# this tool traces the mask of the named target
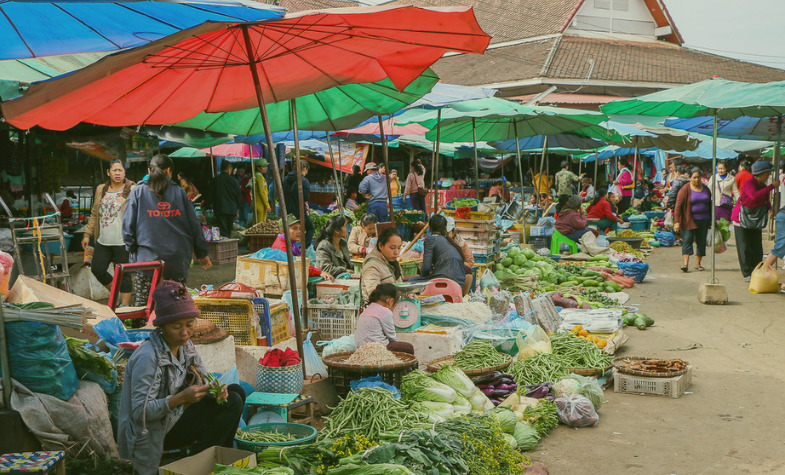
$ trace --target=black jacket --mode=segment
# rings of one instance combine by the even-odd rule
[[[299,202],[298,197],[298,191],[296,177],[296,171],[291,171],[285,178],[282,185],[283,187],[285,198],[285,202],[287,213],[292,214],[296,217],[300,218]],[[304,203],[308,203],[310,199],[310,184],[306,177],[302,177],[303,199]]]
[[[227,214],[234,215],[238,212],[241,202],[241,193],[239,183],[230,175],[226,173],[222,173],[214,178],[211,188],[211,197],[214,214]]]

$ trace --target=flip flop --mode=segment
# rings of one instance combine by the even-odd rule
[[[688,266],[684,265],[686,266],[681,266],[680,268],[682,272],[687,273],[688,271]]]
[[[699,265],[694,268],[698,271],[705,271],[705,268],[703,266]]]

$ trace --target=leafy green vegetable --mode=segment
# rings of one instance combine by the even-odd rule
[[[501,406],[495,408],[491,413],[496,417],[499,422],[500,426],[504,432],[511,434],[514,430],[515,426],[517,422],[517,418],[514,412],[510,408]]]
[[[453,416],[454,414],[454,409],[452,404],[445,402],[422,401],[413,404],[412,407],[417,410],[430,416],[432,421],[437,422],[441,422]]]
[[[375,464],[371,465],[363,464],[347,464],[328,470],[326,475],[416,475],[414,472],[402,465],[394,464]],[[263,472],[266,474],[270,472]]]
[[[458,394],[453,404],[453,409],[456,414],[467,414],[471,412],[472,408],[471,403],[462,395]]]
[[[463,371],[451,365],[447,365],[442,368],[432,375],[433,379],[442,383],[454,389],[457,393],[469,398],[476,388],[476,387]]]
[[[559,422],[557,412],[557,407],[555,403],[546,399],[541,399],[537,405],[526,407],[523,412],[523,420],[535,428],[539,437],[543,437],[552,430],[557,427]]]
[[[508,358],[497,351],[493,344],[487,340],[473,340],[455,355],[454,362],[454,366],[463,369],[475,369],[492,367],[500,365],[506,362]]]
[[[530,451],[534,450],[540,438],[535,428],[527,423],[517,422],[512,435],[515,439],[517,443],[517,449],[525,451]]]
[[[421,370],[415,370],[403,377],[401,387],[402,396],[405,400],[416,401],[429,401],[451,403],[456,399],[457,394],[454,389],[433,379]]]
[[[513,435],[508,433],[504,433],[503,436],[504,440],[513,448],[517,448],[517,445],[518,447],[517,441]]]

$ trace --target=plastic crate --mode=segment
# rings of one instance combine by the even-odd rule
[[[495,260],[496,256],[496,253],[490,253],[488,254],[473,254],[474,260],[476,264],[486,264],[491,263]]]
[[[324,340],[330,340],[344,336],[350,335],[354,332],[359,312],[359,308],[349,305],[321,304],[308,304],[309,321],[312,327],[320,332]]]
[[[290,338],[289,327],[287,320],[288,305],[285,303],[281,303],[270,307],[270,325],[272,337],[272,343],[270,346],[275,345]]]
[[[352,279],[338,279],[333,282],[327,281],[320,282],[316,284],[316,298],[322,299],[322,297],[333,296],[337,297],[341,292],[347,290],[351,287],[360,286],[360,280]]]
[[[548,234],[549,228],[544,226],[531,226],[529,227],[530,233],[530,237],[535,237],[550,236],[551,234]],[[552,229],[551,232],[552,233]]]
[[[234,337],[236,344],[247,345],[257,345],[257,340],[259,321],[258,315],[251,300],[237,299],[195,298],[194,303],[201,313],[200,318],[208,320],[217,326],[226,330]]]
[[[533,237],[530,237],[529,243],[533,249],[538,249],[543,248],[550,249],[551,236],[537,236]]]
[[[274,242],[277,238],[278,234],[245,234],[249,239],[248,245],[249,251],[252,253],[264,248],[270,248]]]
[[[403,278],[413,276],[419,274],[419,266],[420,262],[417,260],[414,261],[400,262]]]
[[[214,265],[227,263],[236,261],[238,254],[238,239],[223,239],[219,241],[209,241],[208,243],[209,247],[208,256]]]
[[[496,213],[490,212],[469,211],[468,213],[463,214],[464,218],[461,219],[472,220],[480,220],[493,221]],[[450,209],[444,209],[443,211],[446,217],[447,216],[456,218],[457,223],[456,210]]]
[[[663,378],[638,376],[620,372],[615,369],[613,370],[614,388],[614,392],[632,394],[662,396],[676,398],[680,397],[690,387],[692,379],[692,366],[688,365],[686,373],[679,376]]]
[[[649,225],[649,220],[639,220],[635,221],[630,221],[630,229],[634,231],[640,232],[644,232],[649,229],[650,223]]]

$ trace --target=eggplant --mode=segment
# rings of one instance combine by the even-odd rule
[[[547,400],[552,402],[555,401],[556,398],[553,396],[549,395],[545,397]]]
[[[538,399],[544,398],[545,397],[549,394],[550,390],[545,386],[541,387],[542,388],[532,390],[526,393],[526,397],[530,397]]]
[[[514,376],[510,374],[500,374],[500,376],[498,377],[512,379],[514,380]]]
[[[495,389],[495,385],[491,384],[477,384],[476,386],[480,389],[482,390],[485,389]]]
[[[491,400],[494,406],[499,406],[503,401],[504,400]]]
[[[495,389],[481,389],[482,392],[487,396],[493,396],[495,393]]]
[[[472,380],[473,383],[478,384],[487,384],[503,376],[501,372],[495,371],[478,377]]]
[[[513,390],[517,389],[517,385],[513,384],[502,384],[495,386],[494,390],[495,389],[498,390]]]
[[[513,393],[514,389],[513,390],[507,389],[506,390],[500,389],[497,388],[494,392],[493,396],[496,397],[506,397]]]
[[[499,379],[499,384],[506,384],[510,385],[515,384],[517,385],[516,381],[512,378],[509,378],[503,377]]]

